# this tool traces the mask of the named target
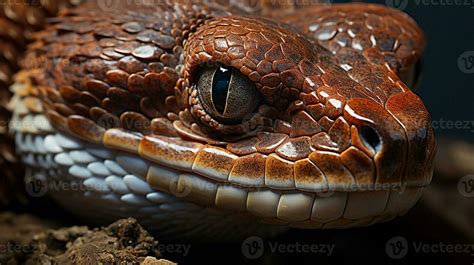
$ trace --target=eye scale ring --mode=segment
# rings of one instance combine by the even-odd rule
[[[204,66],[200,69],[197,83],[198,97],[205,111],[214,119],[224,124],[238,124],[255,112],[259,105],[261,96],[254,83],[245,76],[239,71],[231,67],[222,65],[216,66]]]

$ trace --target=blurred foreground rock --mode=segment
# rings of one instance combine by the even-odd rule
[[[28,215],[18,215],[10,213],[0,214],[0,264],[148,264],[170,265],[175,263],[158,259],[161,255],[158,249],[158,242],[132,218],[119,220],[106,227],[90,230],[84,226],[76,226],[58,229],[56,224],[44,221]]]

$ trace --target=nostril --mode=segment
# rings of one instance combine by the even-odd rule
[[[382,145],[382,141],[379,135],[372,127],[368,126],[361,126],[359,132],[360,138],[363,140],[368,147],[372,147],[375,152],[377,152],[381,149]]]

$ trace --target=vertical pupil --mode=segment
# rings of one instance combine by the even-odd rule
[[[225,109],[229,86],[232,74],[232,68],[222,66],[217,68],[213,76],[212,93],[212,98],[215,109],[220,113],[223,114]]]

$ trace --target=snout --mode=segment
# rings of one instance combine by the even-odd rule
[[[433,173],[433,162],[436,151],[436,146],[434,134],[431,123],[431,118],[429,113],[425,106],[419,97],[411,91],[397,94],[390,97],[386,104],[386,108],[398,121],[403,127],[405,131],[407,142],[407,156],[403,182],[413,186],[423,186],[428,185],[431,181]]]
[[[429,113],[419,98],[412,92],[403,92],[390,97],[384,106],[371,100],[359,98],[348,100],[344,110],[344,118],[353,125],[352,131],[353,145],[372,157],[376,168],[376,184],[386,184],[422,187],[430,183],[432,176],[432,166],[435,149],[435,142]]]

